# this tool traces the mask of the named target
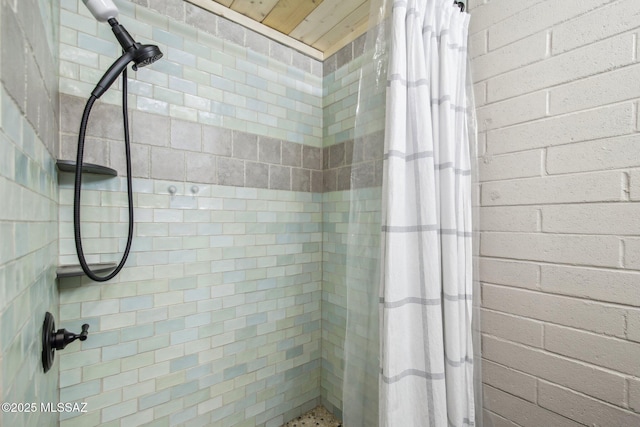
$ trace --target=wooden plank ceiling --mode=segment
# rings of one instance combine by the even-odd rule
[[[367,28],[370,4],[370,0],[201,0],[197,1],[188,0],[242,24],[247,26],[248,22],[252,29],[267,35],[272,35],[269,30],[259,28],[266,27],[286,36],[277,41],[291,39],[313,48],[304,53],[315,51],[320,53],[313,55],[322,59],[329,56],[365,32]],[[234,19],[238,14],[251,19],[255,24],[251,25],[251,21],[244,19]],[[221,10],[220,5],[235,12],[225,13]],[[298,48],[299,44],[293,42],[288,45]]]

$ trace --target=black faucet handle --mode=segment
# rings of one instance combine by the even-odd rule
[[[88,337],[89,324],[83,324],[81,334],[76,334],[65,329],[58,329],[56,332],[54,317],[50,312],[46,312],[42,330],[42,365],[45,373],[49,371],[53,363],[55,351],[64,349],[66,345],[78,339],[84,342]]]
[[[61,350],[65,348],[67,344],[71,343],[77,339],[84,341],[87,339],[89,326],[88,324],[82,324],[82,330],[80,334],[76,334],[65,329],[58,329],[52,336],[52,346],[57,350]]]
[[[87,339],[88,335],[89,324],[83,324],[81,333],[78,335],[78,339],[82,340],[80,341],[84,341]]]

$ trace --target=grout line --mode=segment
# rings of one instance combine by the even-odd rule
[[[551,94],[549,90],[547,90],[546,93],[546,108],[545,112],[546,116],[551,116]]]
[[[547,31],[546,40],[546,52],[545,57],[548,58],[552,56],[553,40],[553,33],[551,29],[548,33]]]
[[[624,328],[624,333],[627,340],[631,340],[629,336],[629,328],[628,330],[629,324],[629,311],[627,311],[625,312],[624,321],[625,321]]]
[[[485,43],[484,49],[485,47],[485,55],[489,53],[489,34],[490,36],[489,28],[488,28],[484,30],[486,35],[485,35],[484,39]]]
[[[622,406],[626,409],[632,410],[629,407],[630,387],[630,383],[631,379],[630,378],[626,378],[623,385],[623,395]],[[626,331],[626,315],[625,317],[625,333]]]
[[[622,201],[630,201],[630,176],[628,172],[623,172],[622,177],[622,198],[621,196]]]
[[[484,91],[484,105],[486,105],[490,104],[489,97],[489,81],[486,81],[483,87]]]
[[[536,220],[537,224],[537,231],[539,232],[543,232],[542,228],[543,226],[542,220],[543,221],[542,209],[537,209],[537,216]]]

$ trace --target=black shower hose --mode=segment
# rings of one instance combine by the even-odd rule
[[[80,216],[83,157],[86,131],[87,125],[92,107],[97,99],[95,96],[91,95],[86,104],[81,121],[78,139],[74,193],[74,233],[76,250],[81,267],[85,274],[91,279],[98,282],[104,282],[109,280],[116,276],[124,266],[128,257],[131,247],[133,235],[134,223],[133,196],[132,179],[131,156],[128,119],[127,112],[127,73],[126,68],[122,71],[123,88],[122,109],[123,113],[124,133],[127,179],[128,205],[128,211],[129,221],[127,242],[124,253],[120,262],[111,273],[106,276],[99,276],[90,270],[85,258],[82,246]]]

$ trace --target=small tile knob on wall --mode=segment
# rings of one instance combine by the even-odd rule
[[[62,350],[70,343],[78,339],[84,342],[88,337],[89,324],[83,324],[81,334],[76,334],[65,329],[61,329],[55,330],[55,321],[53,316],[50,312],[46,312],[43,325],[42,338],[42,344],[43,348],[42,353],[42,363],[45,374],[52,366],[55,354],[55,350]]]

